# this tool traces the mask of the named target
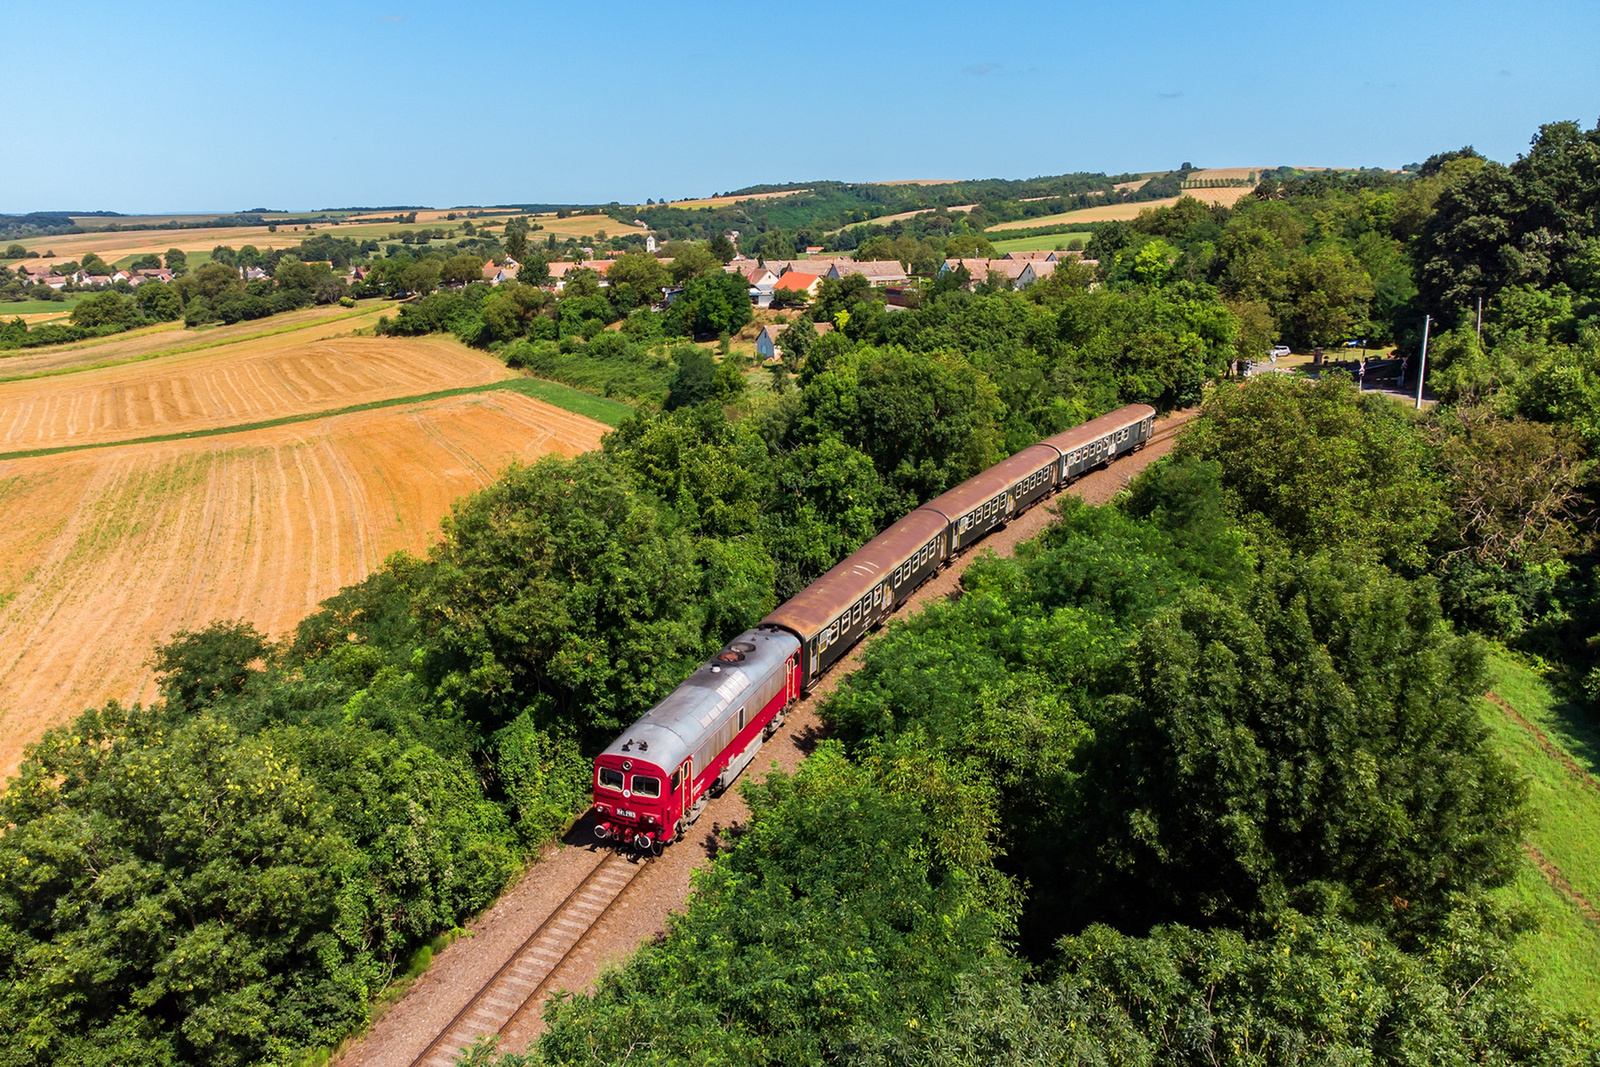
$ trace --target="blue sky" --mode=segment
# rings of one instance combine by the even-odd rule
[[[812,2],[424,4],[403,0],[211,4],[0,1],[8,102],[0,129],[0,212],[103,209],[127,212],[361,205],[603,201],[705,195],[760,182],[1042,175],[1082,170],[1117,172],[1195,165],[1399,165],[1469,142],[1496,159],[1514,159],[1542,121],[1600,119],[1600,2],[1305,3],[1113,2],[1080,3]]]

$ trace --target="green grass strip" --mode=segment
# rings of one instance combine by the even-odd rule
[[[538,378],[518,378],[499,383],[497,387],[509,389],[616,428],[636,412],[634,407],[622,402],[598,396],[564,384]]]
[[[1564,702],[1538,674],[1501,653],[1489,657],[1494,693],[1524,719],[1521,723],[1488,699],[1478,702],[1493,746],[1507,759],[1527,786],[1535,821],[1527,839],[1564,877],[1569,887],[1592,904],[1600,900],[1600,794],[1591,781],[1597,732],[1584,711]],[[1518,940],[1517,953],[1526,965],[1539,998],[1555,1010],[1572,1010],[1600,1022],[1600,930],[1567,895],[1550,884],[1529,858],[1522,859],[1514,883],[1500,891],[1502,898],[1531,912],[1540,922],[1540,930]],[[1543,743],[1528,727],[1543,733]]]
[[[95,449],[181,441],[253,431],[459,396],[499,391],[517,392],[614,427],[633,414],[633,408],[619,402],[595,396],[558,383],[528,378],[513,378],[490,383],[452,388],[428,393],[374,401],[323,411],[227,426],[112,441],[96,442],[0,453],[0,461],[41,457]]]
[[[398,305],[391,304],[381,307],[375,307],[242,335],[204,341],[125,358],[35,372],[7,377],[0,377],[0,383],[29,380],[107,368],[250,341],[343,321],[389,310]],[[108,343],[128,337],[131,332],[115,335],[96,343]],[[39,350],[18,349],[19,354],[36,354]],[[62,352],[77,350],[70,346],[53,350]],[[84,342],[81,347],[92,347],[94,343]]]

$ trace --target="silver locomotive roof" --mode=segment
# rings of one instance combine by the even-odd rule
[[[764,704],[783,684],[785,663],[801,646],[792,634],[775,630],[751,630],[728,643],[712,660],[700,666],[682,683],[613,741],[602,754],[646,761],[670,773],[699,748],[703,741],[742,707]]]

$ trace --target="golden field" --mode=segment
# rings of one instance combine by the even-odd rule
[[[14,772],[25,745],[86,707],[109,700],[148,700],[155,691],[149,663],[155,645],[178,630],[202,627],[218,619],[245,619],[274,636],[288,632],[323,599],[369,574],[394,550],[425,551],[453,501],[492,480],[507,464],[553,453],[568,456],[596,447],[607,426],[513,391],[501,389],[429,400],[426,393],[496,383],[510,374],[499,361],[443,338],[320,338],[292,331],[114,367],[0,384],[0,447],[10,450],[89,445],[77,451],[0,460],[0,504],[11,520],[0,526],[0,776]],[[318,418],[318,411],[386,399],[400,401],[374,410]],[[187,440],[128,444],[130,438],[195,430],[215,435]],[[233,433],[228,426],[282,418],[295,422]]]

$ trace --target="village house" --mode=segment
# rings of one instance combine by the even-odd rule
[[[175,275],[173,271],[163,268],[141,268],[135,274],[143,281],[157,281],[164,284],[173,282]],[[130,279],[130,284],[138,284],[133,282]]]
[[[1052,274],[1059,264],[1056,260],[1028,260],[1022,261],[1023,267],[1015,283],[1017,288],[1024,289]]]
[[[779,279],[779,275],[768,268],[752,260],[735,260],[724,266],[725,272],[738,274],[745,278],[753,291],[758,290],[763,293],[770,293]]]
[[[492,259],[485,262],[481,272],[483,280],[488,282],[494,287],[504,282],[515,280],[520,266],[508,257],[503,267],[495,265]]]
[[[781,360],[782,356],[782,349],[777,343],[778,336],[790,328],[786,323],[763,326],[756,339],[756,350],[763,364]],[[817,335],[833,332],[834,327],[832,323],[821,322],[810,324]]]
[[[756,352],[759,358],[764,362],[775,359],[781,358],[780,351],[776,343],[778,335],[788,328],[786,325],[769,325],[763,327],[758,334],[755,343]]]
[[[909,280],[906,271],[898,261],[836,262],[827,272],[826,277],[837,280],[853,275],[863,275],[873,287],[904,283]]]
[[[975,289],[978,285],[988,283],[991,274],[1002,276],[1011,286],[1016,287],[1025,269],[1031,264],[1037,264],[1032,260],[1018,260],[975,258],[963,258],[959,259],[947,259],[941,268],[941,273],[964,269],[969,273],[968,290]]]
[[[799,271],[788,271],[777,281],[774,287],[774,292],[796,293],[803,292],[808,299],[815,297],[818,288],[822,279],[819,275],[806,273]]]
[[[801,260],[771,259],[763,260],[762,264],[781,277],[786,271],[795,270],[824,277],[834,264],[854,262],[849,256],[824,256]]]

